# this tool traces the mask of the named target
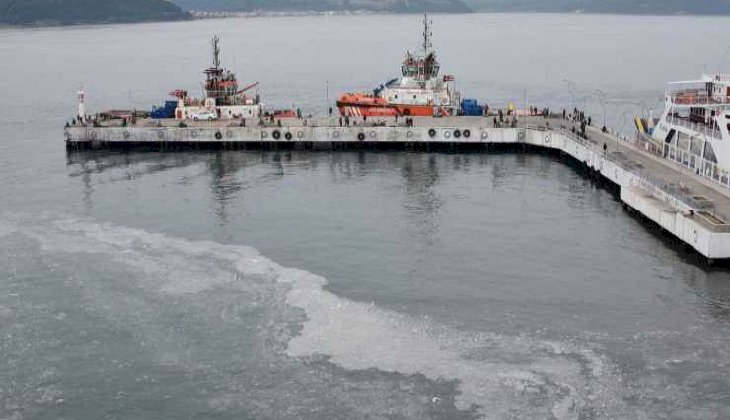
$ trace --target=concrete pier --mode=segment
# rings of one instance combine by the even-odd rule
[[[172,149],[180,147],[267,148],[293,147],[311,149],[368,148],[403,148],[417,150],[444,150],[454,146],[480,151],[492,145],[512,145],[552,150],[572,158],[592,174],[614,184],[624,205],[671,234],[710,263],[714,260],[730,258],[730,190],[652,153],[641,142],[624,140],[589,126],[585,138],[574,134],[570,122],[558,118],[524,117],[514,126],[507,124],[495,128],[492,117],[415,118],[410,126],[401,121],[372,119],[341,127],[339,117],[322,118],[288,119],[263,125],[254,120],[243,126],[238,121],[186,122],[187,126],[181,127],[178,121],[143,120],[134,125],[78,126],[67,127],[64,132],[67,149],[144,147],[159,149]]]

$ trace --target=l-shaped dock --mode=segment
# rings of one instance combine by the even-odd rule
[[[67,149],[125,149],[141,147],[162,150],[203,147],[230,148],[297,148],[319,150],[395,148],[424,151],[460,149],[485,150],[496,145],[502,145],[555,151],[576,161],[591,173],[615,185],[620,199],[628,209],[639,214],[672,235],[704,258],[707,263],[730,259],[730,189],[657,154],[650,143],[623,139],[594,127],[588,126],[584,137],[570,121],[555,117],[530,116],[520,118],[516,124],[495,124],[493,117],[412,118],[407,125],[406,120],[380,119],[344,121],[338,117],[296,118],[264,122],[258,120],[250,122],[225,120],[181,123],[174,120],[142,120],[133,125],[123,125],[119,123],[72,125],[64,129]]]

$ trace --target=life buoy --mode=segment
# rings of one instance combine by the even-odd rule
[[[461,137],[461,133],[460,130],[456,129],[453,134],[455,138],[457,138]]]
[[[285,133],[285,139],[287,140],[291,140],[293,136],[292,135],[290,132],[286,132],[288,133]]]
[[[484,131],[482,131],[480,136],[482,140],[483,139],[487,139],[488,137],[488,132]]]
[[[444,131],[443,136],[446,138],[450,138],[451,136],[451,132],[449,131]]]
[[[442,97],[442,102],[440,102],[444,105],[448,104],[448,98],[444,97],[443,99]]]
[[[281,132],[280,134],[279,130],[274,130],[272,134],[272,137],[277,140],[281,137]]]
[[[362,141],[365,140],[365,134],[361,132],[357,135],[358,140]]]
[[[428,135],[433,138],[436,134],[436,130],[432,128],[430,130],[429,128]]]
[[[226,133],[226,137],[230,139],[231,138],[233,137],[233,132],[229,130]]]
[[[373,129],[370,133],[370,137],[373,138],[374,138],[378,135],[377,134]]]
[[[332,133],[332,136],[335,138],[339,138],[340,134],[340,132],[336,130]]]
[[[469,138],[471,135],[471,133],[469,129],[465,129],[463,132],[463,134],[465,138]]]
[[[302,138],[304,137],[304,132],[302,131],[298,131],[297,134],[297,138],[301,139]]]
[[[264,139],[268,137],[268,132],[264,131],[262,131],[261,134],[261,138]]]
[[[550,134],[547,134],[544,139],[545,144],[550,144],[551,140],[551,138]]]
[[[98,135],[97,136],[97,132],[92,130],[89,134],[89,138],[92,140],[96,140]]]
[[[214,135],[217,140],[223,139],[221,138],[223,137],[221,132],[219,131],[217,131]]]
[[[407,133],[407,138],[412,138],[413,136],[413,132],[409,130]]]
[[[192,138],[197,138],[198,136],[198,132],[196,131],[192,131],[190,134]],[[164,137],[164,136],[161,130],[160,132],[159,130],[158,135],[158,136],[160,139]]]

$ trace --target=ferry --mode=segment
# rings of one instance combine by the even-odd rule
[[[401,69],[402,77],[393,79],[374,89],[372,93],[366,92],[345,93],[338,98],[336,104],[342,116],[369,117],[416,116],[424,116],[428,117],[456,115],[460,102],[460,94],[456,92],[453,86],[455,79],[452,75],[439,76],[440,66],[433,47],[432,40],[431,22],[425,14],[421,54],[415,54],[407,51]]]
[[[665,98],[665,109],[658,121],[653,119],[636,119],[635,124],[640,135],[654,142],[659,148],[663,157],[689,168],[694,172],[730,188],[730,75],[724,74],[704,75],[699,79],[669,83]]]

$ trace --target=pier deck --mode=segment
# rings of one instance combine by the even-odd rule
[[[681,193],[698,201],[703,201],[701,205],[709,208],[716,214],[725,220],[730,221],[730,189],[694,173],[688,168],[670,160],[661,157],[649,152],[637,141],[624,141],[613,135],[604,133],[593,127],[589,126],[587,136],[600,144],[607,143],[608,151],[614,153],[614,158],[632,162],[648,176],[652,177],[669,187],[677,189],[677,194]]]
[[[493,117],[413,118],[411,126],[404,119],[382,118],[351,120],[349,127],[338,117],[318,117],[261,122],[257,120],[247,121],[245,127],[238,121],[187,122],[183,128],[178,121],[141,120],[134,125],[124,126],[116,122],[103,127],[71,126],[64,131],[68,148],[87,147],[95,148],[126,147],[141,145],[164,147],[177,144],[218,144],[222,146],[308,146],[312,148],[345,146],[366,147],[381,145],[419,145],[429,147],[433,145],[469,145],[478,147],[493,144],[517,144],[557,150],[583,164],[588,170],[609,180],[620,188],[620,199],[628,206],[669,232],[710,261],[714,259],[730,259],[730,189],[692,172],[687,168],[645,150],[644,145],[636,141],[626,140],[589,126],[585,138],[573,134],[571,122],[558,118],[520,117],[516,126],[505,124],[495,128]]]

